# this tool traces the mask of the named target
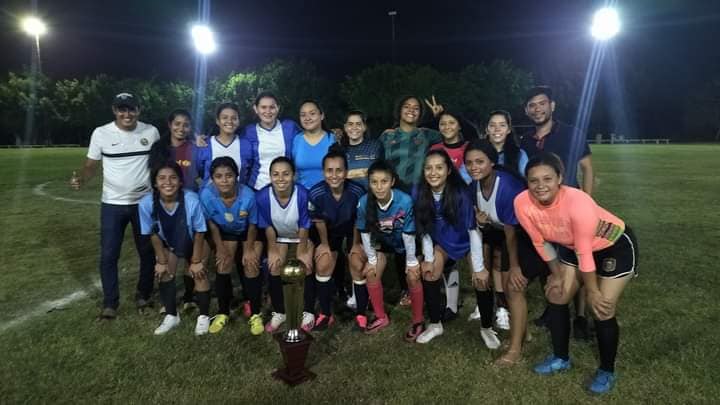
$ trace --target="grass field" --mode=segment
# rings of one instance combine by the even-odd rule
[[[469,290],[465,290],[460,319],[446,325],[445,334],[426,346],[405,344],[400,338],[411,317],[407,309],[391,308],[392,326],[377,336],[354,335],[348,322],[316,335],[309,362],[318,379],[291,389],[269,377],[280,362],[278,347],[270,336],[253,337],[241,317],[219,336],[193,337],[194,316],[184,317],[180,329],[159,338],[151,334],[160,321],[159,315],[136,315],[132,301],[138,263],[128,231],[121,262],[121,305],[119,318],[113,322],[95,321],[102,295],[97,287],[99,247],[99,180],[80,192],[71,192],[65,185],[71,171],[82,163],[85,149],[0,150],[0,206],[0,346],[4,351],[0,364],[0,403],[43,402],[68,403],[373,403],[592,403],[601,401],[585,393],[584,383],[596,367],[596,344],[571,342],[572,371],[548,379],[533,374],[529,366],[546,355],[550,347],[546,332],[530,327],[534,339],[526,346],[526,364],[510,369],[497,369],[490,364],[496,355],[485,348],[479,336],[479,324],[464,321],[474,302]],[[619,386],[603,400],[618,403],[716,403],[720,398],[720,346],[717,336],[720,316],[718,264],[720,257],[720,145],[626,146],[593,146],[598,182],[596,200],[628,222],[636,232],[641,250],[640,276],[630,284],[620,304],[621,345],[618,358]],[[543,308],[537,284],[531,286],[531,318]],[[47,303],[69,297],[65,302]]]

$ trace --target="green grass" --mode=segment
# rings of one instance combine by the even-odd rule
[[[96,287],[99,231],[99,205],[58,201],[33,194],[35,186],[49,182],[44,190],[53,196],[98,201],[100,184],[96,180],[87,190],[72,192],[65,185],[71,171],[83,161],[85,149],[0,150],[0,206],[0,346],[4,351],[0,365],[0,403],[71,402],[286,403],[387,403],[452,402],[592,403],[600,401],[584,393],[584,383],[596,366],[596,345],[571,342],[574,369],[551,379],[533,375],[529,366],[549,352],[547,333],[531,327],[534,338],[526,348],[526,363],[513,369],[497,369],[490,365],[496,354],[486,350],[479,336],[479,324],[464,321],[473,304],[472,295],[465,289],[460,319],[446,325],[446,334],[426,346],[406,344],[400,339],[409,320],[408,309],[392,308],[392,327],[377,336],[355,335],[347,322],[328,332],[317,334],[308,362],[319,377],[313,382],[291,389],[273,380],[269,374],[281,363],[276,343],[268,336],[252,337],[240,318],[219,336],[193,337],[194,317],[187,316],[177,331],[161,338],[151,336],[161,317],[135,314],[132,303],[138,263],[128,230],[121,260],[121,304],[119,320],[101,323],[94,320],[102,296]],[[636,232],[641,249],[640,276],[630,284],[620,304],[621,344],[618,357],[619,385],[605,400],[616,403],[713,403],[720,397],[718,363],[720,359],[717,331],[720,320],[717,264],[720,258],[720,162],[718,145],[628,146],[593,146],[598,183],[595,197],[604,206],[625,219]],[[44,302],[61,298],[80,289],[88,291],[88,297],[8,327],[8,323],[38,308]],[[531,286],[531,317],[543,308],[538,285]]]

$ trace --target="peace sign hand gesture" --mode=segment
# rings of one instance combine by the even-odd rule
[[[431,110],[434,117],[436,117],[441,114],[444,110],[444,108],[442,104],[437,103],[437,102],[434,95],[432,95],[431,98],[432,102],[431,102],[427,99],[423,99],[426,104]]]

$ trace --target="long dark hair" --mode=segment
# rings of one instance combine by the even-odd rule
[[[378,214],[377,212],[378,208],[377,199],[371,189],[368,187],[366,211],[366,216],[365,220],[367,228],[372,232],[379,232],[378,221]],[[371,175],[377,172],[384,172],[388,173],[393,181],[397,181],[397,176],[393,166],[390,162],[380,159],[372,163],[368,169],[368,182],[369,184]]]
[[[517,170],[517,168],[513,169],[509,169],[504,165],[499,164],[498,161],[499,156],[497,151],[493,145],[486,139],[484,139],[469,143],[464,152],[463,161],[465,161],[469,152],[474,151],[479,151],[486,155],[493,164],[493,170],[498,171],[502,171],[512,176],[518,180],[523,184],[526,184],[526,179]]]
[[[513,170],[520,175],[518,167],[520,156],[520,150],[518,140],[512,126],[512,121],[510,113],[504,110],[494,110],[488,116],[488,125],[492,117],[498,115],[504,117],[510,130],[509,134],[507,136],[503,146],[504,158],[503,167]]]
[[[169,128],[166,129],[160,139],[151,146],[148,161],[148,166],[151,170],[155,167],[171,160],[172,158],[171,134]],[[184,109],[175,109],[167,116],[167,127],[179,116],[184,116],[190,121],[192,121],[190,112]]]
[[[165,163],[156,165],[151,171],[151,183],[153,194],[151,218],[153,223],[152,229],[153,233],[159,233],[158,220],[158,212],[160,205],[160,196],[156,184],[156,179],[159,173],[163,169],[168,168],[174,171],[180,180],[181,185],[178,189],[178,193],[177,197],[178,205],[176,212],[182,214],[181,221],[185,222],[184,213],[184,194],[182,185],[184,182],[182,170],[176,162],[172,161],[166,161]],[[170,237],[167,234],[166,237]]]
[[[421,98],[415,95],[405,95],[398,99],[397,103],[396,103],[394,112],[395,126],[399,126],[400,122],[402,107],[408,100],[413,99],[418,100],[420,110],[418,118],[416,125],[419,126],[422,121],[425,112],[425,108]]]
[[[319,113],[324,116],[325,112],[322,105],[315,99],[308,98],[301,101],[298,107],[298,120],[299,118],[301,129],[302,127],[302,123],[300,117],[300,111],[305,104],[313,104],[318,109]],[[327,126],[325,119],[323,119],[320,124],[321,128],[327,135],[332,136],[333,135]],[[304,132],[304,127],[303,130]]]
[[[443,217],[445,221],[454,226],[458,225],[457,213],[466,185],[449,156],[444,150],[439,149],[428,151],[425,156],[425,163],[431,156],[440,156],[443,160],[448,169],[448,174],[441,200],[441,212],[436,212],[435,207],[432,189],[423,175],[418,185],[418,195],[415,204],[415,210],[417,229],[420,234],[431,234],[434,226],[434,219],[438,214]]]

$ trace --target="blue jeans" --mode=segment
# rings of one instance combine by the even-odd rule
[[[138,209],[138,205],[117,205],[101,203],[101,237],[100,241],[101,247],[100,272],[104,298],[103,307],[116,309],[119,303],[118,262],[126,228],[129,222],[131,224],[136,248],[140,259],[140,267],[136,298],[149,299],[153,288],[155,259],[150,237],[146,235],[141,235]]]

